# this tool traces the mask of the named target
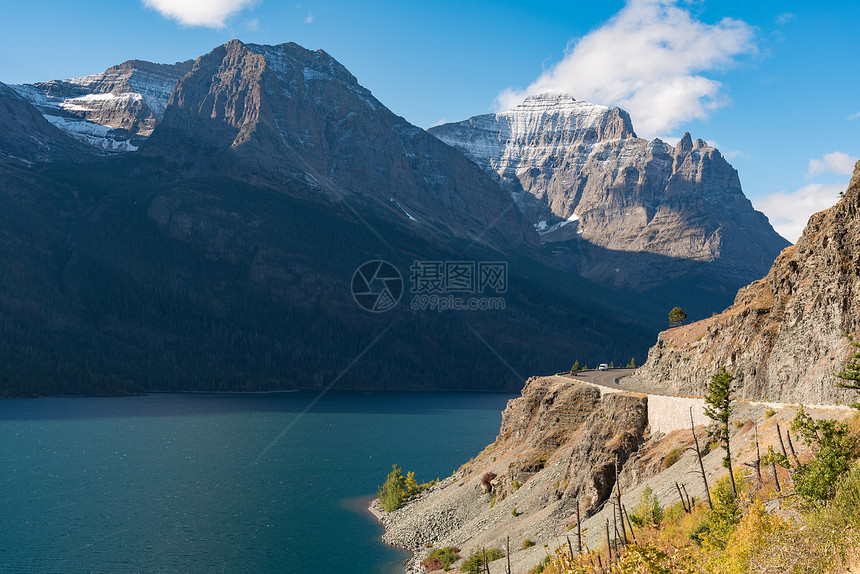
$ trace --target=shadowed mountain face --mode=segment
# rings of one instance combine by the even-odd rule
[[[642,289],[698,273],[709,276],[708,282],[733,290],[763,275],[787,241],[775,233],[764,215],[756,211],[742,192],[737,173],[715,148],[686,134],[674,148],[659,140],[647,141],[635,136],[630,118],[623,110],[579,102],[567,95],[551,93],[528,97],[523,104],[508,112],[489,114],[431,128],[430,132],[460,150],[503,184],[541,235],[542,243],[558,244],[567,265],[587,277]],[[642,253],[666,256],[676,260],[674,267],[652,267]]]
[[[658,296],[643,302],[638,295],[597,285],[550,264],[537,245],[537,235],[506,192],[465,156],[388,111],[328,55],[291,45],[268,47],[231,42],[198,59],[175,88],[163,117],[139,152],[100,157],[54,128],[28,103],[12,93],[0,123],[26,125],[4,141],[0,169],[0,251],[0,395],[117,393],[147,390],[260,390],[326,387],[373,389],[517,389],[525,381],[520,374],[562,370],[574,362],[640,360],[672,302]],[[502,262],[507,264],[507,289],[498,294],[504,309],[459,311],[413,305],[413,262]],[[386,313],[369,313],[352,300],[353,273],[367,261],[388,260],[404,276],[404,298]],[[29,161],[63,160],[31,165],[8,157],[32,136],[56,150],[51,138],[68,142],[70,153],[31,155]]]

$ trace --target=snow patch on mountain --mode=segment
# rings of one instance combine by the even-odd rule
[[[402,205],[393,198],[390,198],[390,201],[396,205],[410,220],[416,223],[420,223],[420,222],[404,209]]]
[[[13,86],[16,92],[32,104],[54,125],[77,139],[102,150],[113,152],[127,152],[137,150],[140,143],[146,139],[163,116],[170,96],[178,80],[191,69],[192,61],[168,65],[132,60],[111,68],[102,73],[73,78]]]
[[[130,152],[137,151],[138,147],[133,145],[128,139],[119,139],[118,135],[113,128],[75,118],[64,117],[42,114],[47,121],[76,139],[94,147],[111,152]]]

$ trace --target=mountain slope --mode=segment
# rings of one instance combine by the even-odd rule
[[[50,122],[76,139],[102,150],[113,152],[134,152],[151,133],[164,114],[167,102],[178,80],[190,70],[192,61],[173,64],[158,64],[137,60],[130,60],[98,74],[83,77],[14,86],[20,95],[37,107]]]
[[[192,71],[179,82],[161,122],[146,145],[144,153],[182,159],[198,172],[212,170],[247,181],[276,186],[295,180],[313,189],[312,197],[335,201],[370,202],[390,216],[415,228],[418,233],[445,233],[473,241],[517,245],[537,245],[537,236],[510,200],[490,178],[460,154],[388,110],[341,65],[323,51],[312,52],[292,43],[275,46],[246,45],[235,39],[195,61]]]
[[[540,233],[543,242],[557,244],[569,253],[566,260],[586,277],[645,288],[682,276],[703,273],[713,282],[738,287],[762,275],[787,242],[775,233],[763,214],[754,210],[742,192],[737,173],[716,149],[686,134],[674,148],[661,141],[636,138],[629,115],[622,110],[577,101],[565,94],[548,93],[527,98],[520,106],[508,112],[489,114],[431,128],[430,132],[460,150],[502,182]],[[668,265],[655,265],[640,252],[673,259]]]
[[[683,394],[702,394],[711,375],[724,365],[737,376],[738,396],[773,401],[817,403],[848,402],[856,397],[856,393],[835,388],[833,375],[850,353],[845,333],[857,335],[860,319],[860,166],[858,162],[849,189],[835,206],[812,216],[797,244],[784,250],[776,260],[766,276],[739,291],[733,305],[714,317],[663,332],[649,354],[648,361],[636,374],[637,378],[666,385]]]
[[[176,88],[162,119],[140,151],[29,167],[0,158],[0,254],[5,262],[0,284],[0,395],[121,393],[148,390],[263,390],[325,387],[414,390],[517,389],[525,382],[517,373],[564,369],[577,359],[591,363],[642,357],[667,302],[597,285],[548,264],[535,247],[537,235],[506,192],[461,153],[392,114],[326,53],[308,51],[294,45],[250,46],[233,41],[198,59]],[[506,262],[508,288],[497,296],[502,308],[461,311],[421,305],[412,291],[414,262]],[[392,263],[405,279],[401,302],[387,313],[369,313],[357,306],[350,291],[353,275],[364,262],[381,259]],[[48,131],[65,138],[31,107],[25,109]]]

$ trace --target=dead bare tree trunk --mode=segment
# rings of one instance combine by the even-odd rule
[[[636,543],[636,539],[635,534],[633,530],[633,526],[626,508],[623,508],[623,515],[626,516],[627,521],[631,534],[632,539],[633,537],[633,542]]]
[[[686,490],[686,485],[681,483],[681,487],[687,499],[687,504],[690,509],[690,512],[692,512],[694,504],[692,503],[694,502]]]
[[[569,536],[566,536],[567,544],[571,559],[572,561],[574,558],[574,554],[571,541]]]
[[[612,550],[609,525],[609,521],[607,518],[605,524],[606,536],[606,540],[608,556],[608,563],[611,564],[612,560]]]
[[[506,572],[507,574],[511,574],[510,551],[510,535],[506,536],[506,547],[507,567]]]
[[[796,465],[800,466],[799,465],[799,460],[796,454],[790,434],[789,430],[786,431],[786,436],[788,440],[789,447],[793,457],[794,457]]]
[[[778,478],[777,471],[777,467],[775,461],[771,462],[772,469],[775,485],[776,491],[779,492],[781,491],[780,484]]]
[[[615,460],[615,477],[617,492],[617,510],[620,517],[621,535],[621,539],[626,547],[628,542],[622,512],[621,490],[618,472],[618,457],[616,453]]]
[[[757,431],[757,424],[756,422],[754,427],[755,431],[755,435],[756,455],[755,468],[759,485],[763,484],[762,483],[762,478],[760,465],[761,463],[760,449]]]
[[[688,506],[683,494],[681,490],[681,488],[677,481],[675,484],[683,507],[686,513],[692,512],[691,511],[691,510]]]
[[[704,483],[707,500],[710,509],[713,510],[713,505],[710,494],[706,475],[703,464],[698,442],[694,429],[694,421],[692,411],[692,405],[689,410],[691,422],[691,431],[693,435],[695,446],[700,468],[702,479]]]
[[[788,459],[788,457],[787,453],[781,432],[781,430],[779,425],[778,423],[776,424],[782,453],[785,458]]]
[[[583,547],[582,542],[581,519],[578,497],[576,502],[577,514],[577,530],[578,548],[578,552],[581,553]]]

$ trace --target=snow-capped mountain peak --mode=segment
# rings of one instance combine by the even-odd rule
[[[178,80],[191,69],[192,61],[166,65],[131,59],[102,73],[80,77],[13,86],[19,94],[39,109],[46,119],[69,135],[96,148],[111,152],[133,152],[146,139],[163,116],[169,98]]]

